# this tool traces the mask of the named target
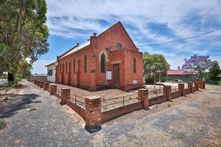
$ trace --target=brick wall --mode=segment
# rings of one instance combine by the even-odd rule
[[[149,102],[150,106],[157,104],[159,104],[167,101],[167,99],[166,95],[161,95],[163,96],[156,97],[149,99]]]
[[[87,113],[86,109],[83,108],[73,103],[72,101],[68,100],[67,99],[66,104],[70,107],[77,113],[85,120],[87,119],[86,116],[87,118]]]
[[[173,99],[177,98],[181,96],[181,91],[178,91],[171,93],[172,100]]]
[[[101,117],[101,122],[103,123],[111,120],[118,117],[128,113],[134,112],[133,111],[142,109],[142,105],[139,101],[138,103],[136,103],[124,106],[125,107],[120,107],[106,112],[102,112]]]

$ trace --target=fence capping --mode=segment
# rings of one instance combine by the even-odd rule
[[[94,95],[92,96],[85,96],[85,99],[91,99],[89,100],[99,99],[102,97]]]

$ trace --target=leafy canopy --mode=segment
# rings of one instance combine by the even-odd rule
[[[144,72],[145,74],[150,73],[163,72],[167,72],[165,71],[169,70],[170,66],[167,62],[164,56],[159,54],[152,54],[144,53],[143,60]]]
[[[202,79],[202,75],[204,71],[208,69],[210,66],[211,68],[212,63],[213,63],[211,59],[209,59],[209,56],[203,56],[194,54],[194,55],[189,58],[190,59],[186,58],[184,60],[184,64],[182,68],[185,69],[189,70],[196,71],[200,74],[201,79]]]
[[[21,70],[17,63],[26,62],[23,60],[29,59],[31,64],[38,59],[39,55],[46,53],[48,50],[48,44],[47,40],[48,36],[48,29],[46,25],[46,15],[47,9],[45,0],[0,0],[0,62],[0,72],[5,71],[9,72],[14,73]],[[26,65],[21,67],[26,68]]]
[[[218,76],[221,72],[220,67],[218,61],[214,61],[212,64],[212,65],[209,69],[209,75],[210,79],[216,81],[214,80],[218,80]]]

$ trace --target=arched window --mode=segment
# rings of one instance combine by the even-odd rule
[[[73,59],[73,72],[74,74],[76,70],[75,69],[75,59]]]
[[[85,54],[84,59],[84,72],[87,72],[87,56]]]
[[[116,45],[117,50],[118,49],[122,49],[122,46],[120,42],[119,41]]]
[[[104,73],[106,69],[106,57],[104,53],[101,55],[101,72]]]
[[[134,58],[133,61],[133,73],[136,73],[136,58]]]
[[[68,72],[68,68],[67,61],[66,62],[66,74]]]

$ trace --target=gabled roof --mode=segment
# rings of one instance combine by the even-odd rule
[[[60,56],[58,57],[61,58],[62,58],[68,55],[78,51],[90,45],[90,41],[88,41],[78,46],[76,46],[72,48]]]
[[[44,66],[47,67],[49,66],[57,63],[57,61],[54,62],[47,65]]]
[[[78,46],[75,46],[64,53],[62,55],[58,56],[58,59],[60,59],[64,57],[80,50],[85,48],[86,47],[90,45],[90,41],[88,41]],[[95,37],[98,37],[102,35],[112,29],[118,25],[120,25],[126,33],[129,38],[135,47],[136,47],[136,46],[133,41],[129,35],[120,21],[118,22],[117,23],[113,25],[109,28],[97,36]]]
[[[193,73],[185,70],[169,70],[168,72],[167,70],[167,75],[190,75]]]

